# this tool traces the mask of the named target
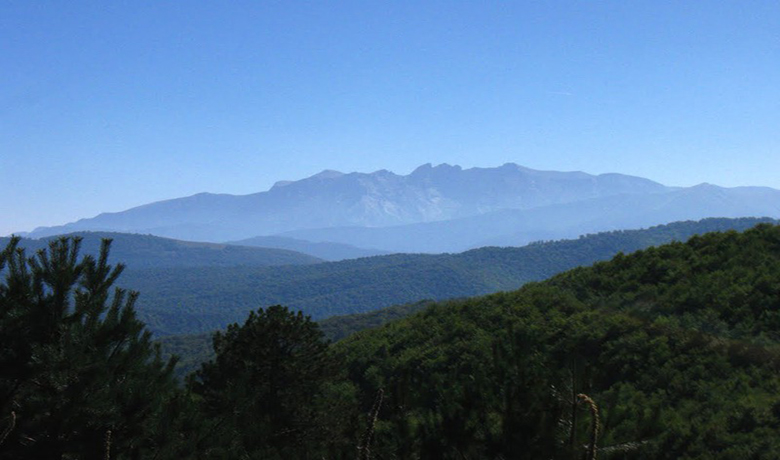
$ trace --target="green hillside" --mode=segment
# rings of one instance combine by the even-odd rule
[[[78,236],[82,238],[82,252],[93,254],[99,251],[101,239],[108,238],[113,240],[110,263],[122,263],[131,269],[201,267],[256,266],[294,265],[319,263],[323,260],[309,255],[282,249],[258,248],[220,244],[183,241],[147,235],[110,232],[79,232],[62,236]],[[49,241],[60,236],[37,239],[23,238],[18,246],[26,249],[29,254],[47,247]],[[5,247],[11,238],[0,238],[0,246]]]
[[[317,322],[327,341],[335,342],[361,330],[377,327],[388,322],[400,319],[425,308],[430,305],[433,301],[420,301],[412,303],[397,305],[369,312],[356,314],[330,317]],[[212,345],[213,331],[194,334],[186,334],[163,336],[159,341],[166,356],[177,355],[180,359],[176,366],[176,374],[181,380],[196,369],[203,363],[215,357]]]
[[[620,231],[584,236],[575,240],[538,243],[519,248],[482,248],[458,254],[427,255],[417,254],[400,254],[321,264],[277,267],[200,267],[135,270],[130,267],[120,280],[123,286],[140,291],[139,314],[155,333],[163,335],[212,331],[242,319],[252,308],[280,304],[303,311],[317,320],[331,316],[365,312],[424,299],[438,300],[473,296],[518,288],[529,281],[539,281],[566,270],[610,258],[619,252],[628,252],[710,231],[732,229],[743,230],[768,219],[747,219],[708,219],[697,222],[681,222],[642,230]]]
[[[715,233],[618,257],[610,261],[566,272],[545,282],[529,284],[517,291],[466,300],[440,303],[410,317],[353,335],[335,345],[335,351],[348,368],[349,380],[358,386],[366,411],[378,389],[383,387],[385,396],[372,450],[378,458],[580,458],[589,446],[593,426],[586,396],[598,405],[598,459],[780,459],[780,226],[763,225],[744,233]]]

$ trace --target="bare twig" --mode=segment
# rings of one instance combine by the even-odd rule
[[[112,432],[110,429],[106,431],[105,436],[104,443],[105,441],[105,455],[104,459],[106,460],[110,460],[111,442],[111,438]]]
[[[7,437],[11,432],[14,429],[16,421],[16,413],[13,411],[11,411],[10,416],[10,422],[9,424],[0,436],[0,446],[4,442]]]
[[[370,460],[370,446],[374,436],[374,432],[376,423],[383,398],[383,389],[379,389],[376,396],[373,406],[369,415],[369,423],[366,431],[358,448],[359,453],[358,456],[358,460]]]
[[[600,421],[598,411],[598,407],[593,399],[584,394],[578,394],[577,398],[579,402],[588,405],[591,413],[592,424],[591,427],[591,435],[588,453],[587,460],[595,460],[597,447],[596,446],[600,427],[599,425]]]

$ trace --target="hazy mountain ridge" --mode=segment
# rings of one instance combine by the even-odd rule
[[[619,194],[663,193],[673,189],[646,179],[618,174],[592,175],[580,172],[537,171],[509,163],[497,168],[462,168],[445,164],[434,167],[427,163],[406,176],[383,170],[372,173],[341,173],[329,170],[298,181],[278,183],[268,191],[242,196],[202,193],[188,197],[156,202],[115,213],[107,213],[61,226],[35,229],[29,236],[38,237],[84,230],[104,230],[145,233],[182,239],[213,241],[237,240],[303,229],[349,226],[378,227],[437,221],[473,216],[503,209],[527,209]]]
[[[18,247],[26,249],[28,255],[33,255],[36,251],[47,247],[49,241],[60,236],[77,236],[82,238],[82,254],[98,254],[102,238],[113,239],[109,263],[123,263],[130,269],[164,268],[223,267],[244,266],[251,267],[311,264],[322,262],[322,260],[307,254],[284,249],[248,247],[232,245],[183,241],[148,235],[131,234],[111,232],[79,232],[37,239],[22,238]],[[0,238],[0,247],[5,247],[11,238]]]
[[[389,251],[384,251],[357,247],[350,244],[325,242],[314,242],[298,239],[279,236],[260,236],[241,240],[229,242],[227,244],[256,247],[286,249],[314,256],[329,261],[340,261],[340,260],[389,254]]]

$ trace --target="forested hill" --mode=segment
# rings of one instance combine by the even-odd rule
[[[140,315],[152,330],[160,334],[178,334],[211,331],[243,319],[250,310],[268,305],[283,304],[319,319],[330,316],[364,312],[423,299],[443,299],[474,296],[504,290],[516,289],[527,282],[541,280],[571,268],[610,258],[619,252],[627,252],[674,240],[684,240],[694,234],[727,229],[745,230],[763,219],[707,219],[697,222],[681,222],[642,230],[613,232],[585,236],[578,239],[534,244],[519,248],[483,248],[459,254],[427,255],[399,254],[312,265],[265,268],[259,267],[187,268],[127,270],[119,284],[142,292],[138,306]]]
[[[113,240],[110,256],[110,263],[123,263],[130,269],[191,267],[262,266],[311,264],[323,261],[318,258],[290,250],[239,246],[220,244],[183,241],[149,235],[108,232],[79,232],[62,236],[77,236],[82,238],[82,253],[96,254],[99,250],[101,239],[108,238]],[[50,240],[61,237],[59,236],[37,239],[23,238],[18,246],[26,249],[31,256],[35,251],[47,247]],[[5,247],[11,238],[0,238],[0,247]]]
[[[540,283],[532,283],[515,292],[437,304],[407,318],[353,335],[334,346],[367,408],[380,387],[385,395],[372,453],[381,458],[580,458],[595,438],[599,459],[780,459],[780,239],[780,226],[763,225],[745,232],[714,233],[626,255],[590,267],[572,270]]]
[[[335,342],[356,332],[363,330],[380,326],[385,323],[403,318],[419,311],[431,305],[434,301],[423,300],[416,302],[393,306],[364,313],[331,317],[318,321],[318,326],[327,341]],[[213,332],[201,332],[203,333],[171,335],[162,337],[158,340],[166,357],[175,355],[179,357],[176,367],[176,374],[180,381],[184,381],[185,377],[199,368],[201,364],[215,358],[215,354],[212,347],[213,337]]]
[[[228,242],[228,244],[256,247],[275,248],[286,249],[314,256],[329,261],[335,261],[388,254],[391,252],[356,247],[352,245],[327,242],[313,242],[292,238],[276,236],[260,236],[237,241]]]

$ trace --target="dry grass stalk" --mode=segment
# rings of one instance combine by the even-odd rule
[[[11,411],[10,416],[10,423],[0,436],[0,446],[4,442],[7,437],[11,432],[14,429],[16,421],[16,413],[13,411]]]
[[[358,456],[358,460],[370,460],[370,446],[374,436],[374,432],[379,410],[380,410],[383,399],[383,389],[379,389],[376,396],[375,401],[369,414],[369,423],[366,431],[358,448],[359,453]]]
[[[105,460],[110,460],[111,441],[111,437],[112,433],[110,429],[106,431],[105,436]]]
[[[588,405],[591,413],[592,424],[591,427],[591,434],[587,458],[589,460],[595,460],[597,447],[596,447],[600,426],[600,421],[598,411],[598,407],[593,399],[584,394],[578,394],[577,397],[578,401]]]

